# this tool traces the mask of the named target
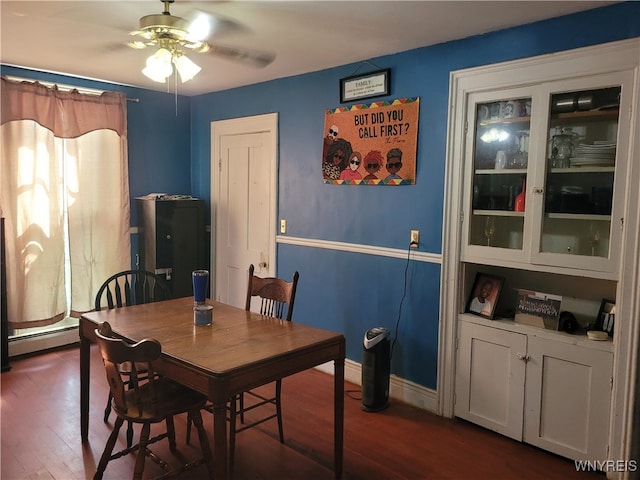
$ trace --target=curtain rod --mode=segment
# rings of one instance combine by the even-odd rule
[[[93,95],[99,95],[105,92],[107,90],[102,90],[75,86],[53,82],[43,81],[9,75],[6,75],[5,78],[15,81],[25,81],[34,83],[37,82],[45,86],[50,87],[56,86],[60,89],[64,91],[73,90],[77,90],[78,92]],[[140,102],[140,98],[125,97],[127,101],[138,103]]]

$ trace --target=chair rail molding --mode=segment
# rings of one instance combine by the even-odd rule
[[[401,249],[343,242],[313,239],[280,235],[276,237],[276,242],[282,244],[286,244],[316,248],[381,256],[393,258],[406,259],[408,254],[406,249]],[[442,264],[442,255],[432,253],[410,250],[409,255],[411,260],[438,264]]]

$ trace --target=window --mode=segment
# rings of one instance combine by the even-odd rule
[[[93,298],[102,281],[115,272],[130,268],[129,204],[126,129],[126,100],[121,93],[107,92],[100,95],[68,91],[36,83],[22,82],[2,78],[2,93],[3,113],[0,131],[2,146],[0,186],[0,210],[5,219],[8,312],[9,328],[21,333],[59,326],[60,321],[93,308]]]

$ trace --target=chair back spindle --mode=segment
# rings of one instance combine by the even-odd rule
[[[269,277],[265,278],[259,277],[254,275],[254,266],[250,264],[249,271],[249,276],[245,309],[250,311],[252,297],[260,297],[260,314],[274,317],[290,321],[292,317],[296,290],[299,276],[298,272],[294,273],[292,281],[288,282],[279,278]],[[284,315],[286,306],[286,318]]]
[[[94,308],[99,311],[102,307],[102,302],[103,296],[106,301],[107,308],[111,309],[131,305],[135,305],[170,299],[172,295],[167,284],[158,276],[151,272],[143,270],[127,270],[116,274],[108,278],[99,289],[96,296]]]

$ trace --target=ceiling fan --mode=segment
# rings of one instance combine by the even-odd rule
[[[240,28],[234,21],[199,11],[194,12],[190,20],[170,14],[170,6],[175,0],[161,0],[164,5],[163,13],[143,16],[139,21],[139,29],[130,33],[136,38],[128,43],[130,47],[138,49],[157,46],[157,51],[148,58],[143,73],[152,80],[164,83],[173,72],[174,65],[183,83],[193,78],[202,69],[184,54],[186,52],[209,53],[235,60],[245,62],[258,67],[264,67],[273,61],[276,56],[272,53],[215,44],[208,40],[210,36],[221,31]]]

